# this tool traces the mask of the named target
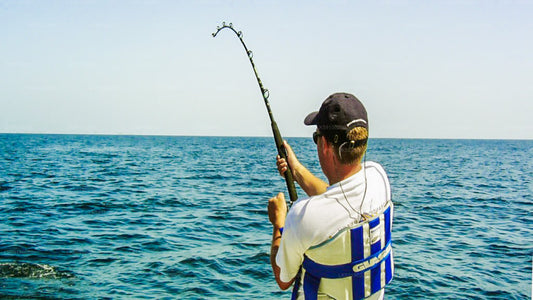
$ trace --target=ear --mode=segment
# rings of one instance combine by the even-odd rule
[[[321,147],[317,147],[320,149],[318,150],[322,152],[322,154],[325,154],[325,149],[329,146],[325,137],[324,136],[320,136],[319,138],[319,142],[321,145]]]
[[[334,155],[333,150],[334,152],[334,148],[333,145],[328,142],[326,138],[327,137],[321,136],[320,139],[321,137],[322,148],[321,146],[322,154],[325,156],[329,157],[332,155]]]
[[[333,143],[326,142],[327,146],[325,147],[324,147],[327,152],[328,158],[329,156],[332,162],[335,167],[342,165],[339,155],[339,150],[335,148]]]

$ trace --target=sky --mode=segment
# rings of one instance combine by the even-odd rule
[[[0,133],[43,133],[243,136],[271,136],[270,123],[261,94],[248,59],[237,37],[230,30],[224,30],[214,39],[211,34],[225,21],[240,31],[253,56],[260,78],[269,91],[272,110],[283,136],[311,136],[314,128],[302,124],[307,113],[318,110],[323,100],[334,92],[348,92],[357,96],[368,109],[371,138],[434,138],[533,139],[533,1],[312,1],[216,1],[103,1],[95,0],[61,1],[0,1]]]

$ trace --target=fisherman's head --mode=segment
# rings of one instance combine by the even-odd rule
[[[316,125],[317,129],[313,136],[315,143],[323,137],[328,144],[332,147],[338,160],[342,164],[348,165],[360,163],[367,148],[368,134],[368,121],[366,109],[360,101],[353,95],[346,93],[336,93],[329,96],[322,104],[319,111],[311,113],[304,120],[305,125]]]

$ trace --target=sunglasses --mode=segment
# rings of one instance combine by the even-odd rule
[[[319,137],[323,135],[322,134],[316,131],[313,134],[313,140],[316,145],[318,141],[318,139]]]

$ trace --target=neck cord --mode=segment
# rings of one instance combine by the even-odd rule
[[[364,162],[363,161],[362,168],[364,173],[364,177],[365,187],[362,200],[361,199],[361,203],[359,207],[359,211],[354,208],[351,204],[346,195],[344,189],[342,185],[342,181],[339,182],[339,185],[343,194],[345,200],[351,209],[353,211],[360,215],[360,219],[366,220],[366,216],[362,213],[362,208],[363,204],[366,199],[367,186],[366,167],[365,168],[366,162],[366,152],[363,158]],[[337,198],[337,202],[348,212],[350,218],[356,220],[356,218],[352,216],[351,211],[348,210],[345,206],[341,204],[339,200]]]

